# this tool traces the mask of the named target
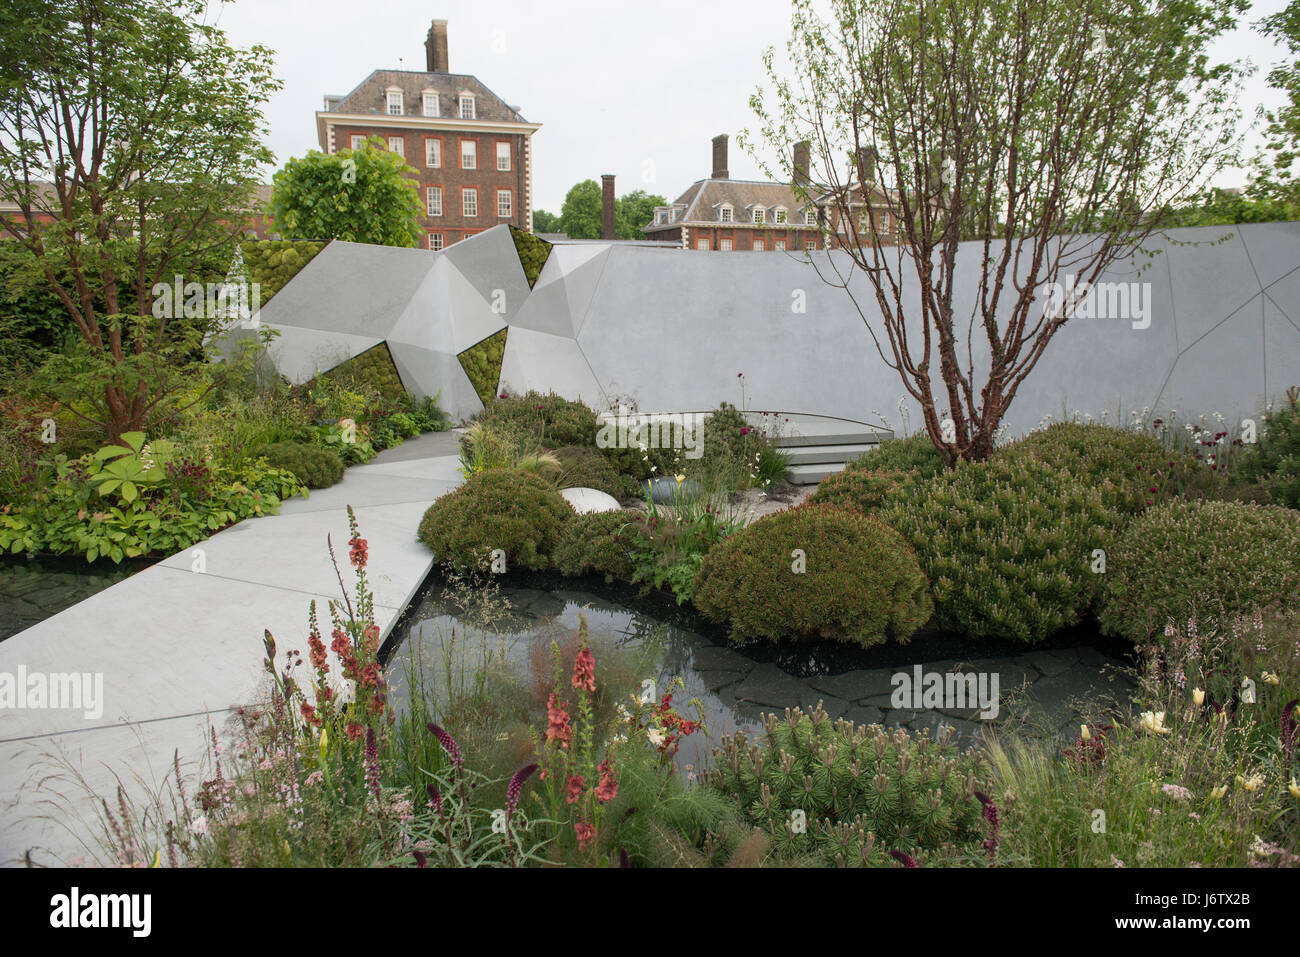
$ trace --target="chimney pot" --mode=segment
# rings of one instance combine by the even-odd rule
[[[433,20],[425,42],[426,51],[427,71],[433,73],[449,73],[448,29],[446,20]]]
[[[721,134],[713,138],[713,166],[712,179],[729,179],[728,160],[728,142],[729,138],[727,134]]]
[[[793,178],[796,185],[807,185],[811,182],[810,173],[810,163],[811,143],[807,141],[801,141],[793,145]]]
[[[602,174],[602,221],[601,240],[610,241],[616,239],[615,212],[616,203],[615,196],[615,174]]]

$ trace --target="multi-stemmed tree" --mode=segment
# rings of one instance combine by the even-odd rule
[[[219,281],[228,267],[252,201],[258,167],[274,158],[263,145],[262,105],[276,86],[266,48],[234,49],[220,30],[202,20],[205,4],[197,0],[8,0],[0,10],[0,197],[18,207],[15,215],[0,218],[0,229],[22,254],[10,281],[48,284],[61,302],[81,344],[74,354],[56,356],[46,378],[70,408],[114,437],[142,427],[153,410],[182,382],[178,370],[202,357],[195,347],[206,330],[200,321],[155,309],[155,286],[175,281]]]
[[[1054,335],[1072,317],[1073,300],[1046,307],[1041,290],[1073,274],[1079,284],[1094,282],[1110,265],[1135,255],[1179,198],[1192,194],[1235,157],[1237,66],[1211,64],[1206,48],[1245,6],[1231,0],[794,0],[789,77],[778,71],[772,49],[764,56],[772,86],[751,98],[760,129],[741,138],[751,151],[760,139],[782,159],[777,175],[827,211],[828,235],[848,256],[815,260],[823,278],[848,290],[878,349],[922,409],[925,429],[948,463],[990,455],[1002,418]],[[810,169],[795,170],[791,147],[802,140],[812,143]]]

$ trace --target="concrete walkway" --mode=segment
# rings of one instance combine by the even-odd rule
[[[204,753],[207,723],[221,724],[231,709],[255,701],[264,685],[262,630],[270,628],[280,651],[306,647],[308,603],[316,598],[320,620],[328,624],[328,601],[341,596],[325,541],[330,535],[349,589],[347,505],[352,505],[369,548],[369,583],[375,597],[375,617],[385,636],[430,569],[433,556],[414,539],[422,513],[435,498],[458,485],[456,432],[425,434],[348,471],[338,485],[283,504],[279,515],[244,521],[0,643],[0,676],[102,675],[102,714],[80,708],[0,707],[0,864],[22,863],[28,853],[36,864],[57,865],[100,854],[93,842],[95,792],[113,805],[119,779],[136,798],[158,790],[178,750],[185,768],[194,770]]]

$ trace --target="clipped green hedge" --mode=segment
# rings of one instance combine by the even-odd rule
[[[1234,615],[1248,615],[1276,603],[1292,605],[1300,598],[1300,513],[1280,506],[1210,501],[1175,501],[1149,510],[1132,522],[1110,554],[1098,611],[1099,622],[1104,632],[1141,643],[1152,637],[1159,641],[1170,620],[1181,629],[1193,615],[1204,624],[1217,621],[1230,626]]]
[[[327,243],[318,241],[250,240],[240,244],[246,275],[249,281],[259,283],[262,305],[266,303],[323,249]]]
[[[894,530],[876,518],[850,509],[808,504],[769,515],[717,543],[705,556],[694,581],[693,602],[708,619],[729,625],[733,640],[765,639],[793,641],[824,638],[870,647],[892,637],[904,642],[929,620],[933,607],[926,578],[911,547]]]
[[[487,406],[495,400],[508,333],[509,329],[503,329],[458,355],[458,359],[483,404]]]
[[[1135,513],[1182,490],[1197,471],[1197,463],[1189,456],[1169,449],[1159,439],[1130,430],[1096,424],[1058,423],[1032,433],[995,453],[999,458],[1014,459],[1032,456],[1085,482],[1098,484],[1108,481],[1127,492],[1120,504],[1125,512]]]
[[[287,470],[295,475],[301,484],[311,489],[325,488],[336,484],[342,477],[345,466],[340,456],[333,451],[312,443],[288,442],[279,442],[258,447],[250,451],[250,458],[263,457],[272,468]]]
[[[645,519],[645,514],[634,510],[618,510],[614,511],[577,515],[567,522],[557,541],[552,554],[556,569],[569,578],[590,574],[601,574],[609,581],[615,579],[631,581],[635,568],[629,556],[628,543],[640,535]]]
[[[489,564],[494,550],[500,549],[506,554],[507,566],[518,565],[534,570],[544,570],[551,565],[550,553],[564,526],[576,513],[551,484],[531,473],[507,469],[493,469],[473,474],[464,484],[439,498],[425,513],[418,529],[418,539],[433,551],[439,563],[464,571],[480,570]]]
[[[935,625],[974,637],[990,637],[1035,642],[1079,621],[1087,613],[1103,577],[1093,571],[1096,550],[1109,551],[1122,525],[1124,491],[1108,483],[1099,485],[1076,478],[1028,455],[975,463],[959,462],[957,467],[899,491],[879,513],[914,547],[932,584],[936,606]]]
[[[552,245],[533,234],[522,231],[511,225],[510,230],[518,255],[530,288],[534,287],[542,269],[549,256]]]

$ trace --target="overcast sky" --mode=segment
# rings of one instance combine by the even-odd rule
[[[771,45],[783,52],[789,29],[789,4],[784,0],[436,0],[423,3],[401,0],[245,0],[222,4],[214,0],[210,15],[241,48],[258,42],[275,50],[275,71],[284,84],[267,109],[271,144],[279,163],[318,147],[314,116],[325,94],[346,94],[375,69],[425,69],[424,41],[432,18],[449,20],[449,59],[452,72],[473,74],[542,129],[535,135],[535,207],[556,212],[574,182],[614,172],[619,195],[640,188],[672,198],[711,171],[711,138],[721,132],[732,134],[729,169],[733,178],[761,178],[756,165],[735,142],[739,129],[756,126],[747,99],[765,79],[761,53]],[[1216,48],[1220,57],[1249,58],[1260,67],[1242,98],[1249,114],[1257,105],[1276,106],[1280,100],[1266,85],[1263,74],[1284,54],[1248,26],[1285,6],[1285,0],[1260,0],[1245,17],[1245,24]],[[1243,185],[1241,172],[1222,178],[1221,185]]]

